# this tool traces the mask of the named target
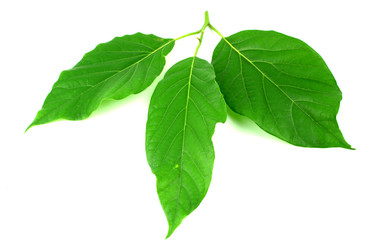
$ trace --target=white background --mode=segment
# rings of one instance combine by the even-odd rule
[[[275,30],[302,39],[320,53],[333,73],[343,93],[343,98],[337,119],[347,141],[358,150],[332,149],[312,149],[295,147],[269,136],[244,117],[230,116],[226,124],[218,124],[213,138],[216,154],[213,179],[208,194],[196,211],[186,218],[170,239],[175,240],[188,239],[309,240],[366,240],[366,191],[365,112],[365,41],[365,8],[360,1],[351,0],[345,1],[182,1],[40,1],[1,1],[0,6],[0,115],[0,240],[71,240],[164,239],[168,227],[155,190],[155,179],[147,164],[144,151],[144,134],[149,100],[156,82],[144,92],[117,102],[107,102],[87,120],[78,122],[61,121],[32,128],[28,133],[23,133],[34,117],[61,71],[70,68],[99,43],[108,41],[115,37],[140,32],[174,38],[199,29],[203,23],[205,10],[209,11],[212,24],[226,36],[247,29]],[[197,43],[195,36],[178,42],[168,58],[167,67],[193,54]],[[220,38],[207,29],[198,56],[210,61],[212,51]]]

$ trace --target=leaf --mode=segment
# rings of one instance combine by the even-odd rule
[[[247,30],[222,39],[214,50],[212,61],[217,77],[217,81],[227,103],[234,111],[251,119],[260,127],[269,133],[297,146],[312,147],[342,147],[348,149],[352,148],[345,140],[338,126],[336,118],[342,95],[332,74],[323,60],[315,51],[302,41],[277,32],[271,31]]]
[[[161,204],[165,212],[169,225],[168,238],[185,217],[191,213],[200,203],[207,192],[211,179],[214,160],[214,151],[211,139],[217,122],[226,122],[226,106],[215,79],[215,75],[212,65],[204,60],[195,57],[186,59],[174,65],[166,74],[163,80],[157,85],[150,102],[146,132],[146,149],[147,159],[151,168],[157,179],[157,189]]]
[[[100,44],[93,50],[84,55],[80,62],[75,65],[72,69],[63,71],[45,101],[42,108],[38,113],[34,121],[27,129],[33,126],[48,123],[58,119],[77,120],[87,119],[93,111],[97,109],[103,100],[110,99],[118,100],[126,97],[132,94],[138,93],[147,88],[162,71],[165,64],[165,57],[172,49],[174,45],[174,40],[170,39],[165,39],[152,35],[146,35],[141,33],[137,33],[133,35],[126,35],[122,37],[117,37],[109,42]]]

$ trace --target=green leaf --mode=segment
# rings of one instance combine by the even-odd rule
[[[215,75],[212,65],[201,59],[194,57],[184,60],[174,65],[166,74],[163,80],[157,85],[150,102],[146,132],[146,149],[147,159],[151,168],[157,179],[157,191],[169,224],[168,238],[185,217],[191,213],[200,203],[206,194],[211,180],[214,160],[214,151],[211,139],[217,122],[226,122],[226,106],[215,79]]]
[[[212,61],[220,88],[228,105],[236,112],[252,119],[256,124],[269,133],[297,146],[312,147],[342,147],[348,149],[352,148],[345,140],[338,126],[336,118],[342,95],[332,74],[323,60],[314,50],[301,40],[272,31],[247,30],[222,39],[217,46],[212,57]]]
[[[103,100],[111,99],[118,100],[126,97],[132,94],[138,93],[147,88],[162,71],[165,64],[165,57],[172,49],[174,45],[174,40],[170,39],[165,39],[152,35],[146,35],[141,33],[137,33],[133,35],[126,35],[122,37],[117,37],[109,42],[100,44],[93,50],[84,55],[80,62],[75,65],[72,69],[63,71],[45,101],[42,108],[38,113],[35,119],[27,129],[33,126],[48,123],[58,119],[77,120],[87,119],[93,111],[97,109]]]

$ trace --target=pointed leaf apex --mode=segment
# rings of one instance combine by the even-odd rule
[[[26,128],[26,131],[25,129],[24,134],[31,128],[35,125],[32,123]]]

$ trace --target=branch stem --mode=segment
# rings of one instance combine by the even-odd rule
[[[219,35],[222,39],[226,40],[226,39],[214,26],[209,23],[208,26],[208,27]]]
[[[200,30],[190,33],[184,35],[174,39],[174,41],[176,41],[184,38],[190,36],[195,35],[201,33],[201,30]]]
[[[201,33],[199,38],[198,39],[199,42],[195,51],[194,57],[196,57],[199,49],[202,43],[204,32],[207,27],[208,26],[210,25],[208,11],[206,11],[205,14],[205,20],[203,25],[200,31],[200,33]]]
[[[209,18],[208,11],[206,11],[205,14],[205,18],[204,23],[200,30],[190,33],[186,34],[175,39],[173,40],[176,41],[182,39],[186,37],[198,34],[200,34],[200,36],[201,37],[197,38],[199,42],[197,47],[195,51],[194,57],[196,57],[197,54],[200,47],[201,46],[204,33],[205,29],[209,26],[211,26],[210,21],[209,23]]]

